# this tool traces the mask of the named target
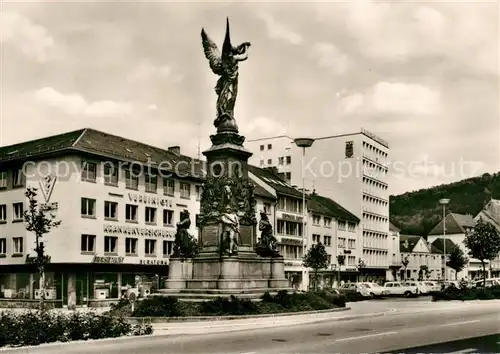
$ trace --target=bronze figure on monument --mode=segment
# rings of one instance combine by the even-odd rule
[[[180,221],[176,224],[177,229],[175,237],[173,252],[172,256],[176,258],[189,258],[195,256],[198,250],[197,244],[193,237],[187,232],[191,224],[190,214],[188,210],[184,210],[180,216]]]
[[[229,29],[229,21],[227,18],[226,29],[226,33],[221,53],[215,43],[207,36],[206,32],[202,28],[201,35],[205,55],[214,74],[220,76],[216,86],[215,91],[218,97],[217,104],[217,116],[214,122],[214,126],[220,131],[226,130],[237,131],[237,126],[234,117],[234,108],[238,90],[238,62],[248,59],[248,52],[249,42],[245,42],[237,46],[231,44]]]
[[[259,254],[263,256],[279,256],[278,243],[273,233],[273,229],[266,212],[262,210],[260,213],[261,219],[259,223],[259,231],[261,231],[261,236],[260,241],[256,249]]]

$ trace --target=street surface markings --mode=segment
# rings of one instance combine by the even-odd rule
[[[333,334],[329,333],[318,333],[315,335],[320,336],[330,336]]]
[[[480,322],[480,320],[473,320],[469,321],[457,322],[445,324],[439,325],[442,326],[450,326],[466,324],[475,323]]]
[[[399,333],[394,331],[392,332],[388,332],[378,333],[367,335],[351,337],[343,338],[334,340],[338,342],[343,341],[347,341],[351,340],[368,338],[372,337],[388,335],[393,334]]]
[[[477,353],[481,353],[476,349],[472,348],[468,348],[468,349],[459,350],[459,351],[450,352],[447,354],[462,354],[475,352]]]
[[[285,342],[288,340],[282,339],[272,339],[272,341],[277,342]]]

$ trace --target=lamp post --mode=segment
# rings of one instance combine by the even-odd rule
[[[444,281],[448,280],[447,279],[447,264],[446,245],[446,221],[445,223],[446,215],[446,205],[450,203],[450,199],[448,199],[444,198],[439,200],[439,202],[443,207],[443,242],[444,262]]]
[[[315,140],[311,138],[296,138],[294,141],[296,145],[300,148],[302,148],[301,167],[302,191],[302,207],[303,217],[302,224],[303,228],[302,231],[302,256],[305,256],[306,250],[306,241],[305,237],[306,233],[306,224],[307,214],[305,200],[306,200],[305,183],[305,173],[304,168],[305,152],[306,148],[311,147]],[[302,278],[302,282],[303,290],[306,291],[308,290],[305,288],[305,282],[306,270],[304,269]]]

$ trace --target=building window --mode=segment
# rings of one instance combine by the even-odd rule
[[[13,221],[18,221],[23,220],[24,206],[25,205],[21,202],[17,202],[19,203],[13,203],[14,214],[13,217]]]
[[[267,162],[268,165],[272,165],[272,159],[268,159]]]
[[[157,193],[157,176],[152,174],[146,174],[145,177],[145,191],[151,193]]]
[[[6,238],[1,238],[0,241],[0,255],[5,256],[6,252],[7,254],[7,249],[6,244],[7,246],[7,242]]]
[[[105,201],[105,210],[104,215],[106,219],[111,220],[117,220],[117,213],[118,203],[116,202]]]
[[[138,206],[136,205],[127,204],[126,207],[126,221],[138,222]]]
[[[331,246],[331,242],[332,238],[331,236],[324,236],[324,242],[325,246]]]
[[[138,239],[136,238],[126,238],[125,241],[125,251],[126,255],[137,255],[137,247]]]
[[[341,248],[345,248],[345,238],[338,238],[338,247]]]
[[[287,165],[291,164],[291,156],[286,156],[286,163]]]
[[[293,198],[289,198],[280,196],[278,198],[278,202],[277,206],[278,210],[287,212],[298,213],[302,213],[302,200],[297,199]]]
[[[7,220],[7,206],[6,204],[2,204],[1,206],[0,204],[0,223],[8,221]]]
[[[173,225],[174,213],[172,210],[168,210],[164,209],[163,212],[163,224],[166,225]]]
[[[126,188],[129,189],[137,190],[138,189],[139,179],[138,175],[135,172],[128,169],[125,172],[125,178]]]
[[[23,238],[21,237],[17,237],[13,238],[13,243],[14,249],[13,254],[23,254],[24,250],[23,249]]]
[[[324,217],[324,226],[329,228],[330,226],[331,228],[331,223],[332,219],[328,217]]]
[[[282,235],[297,236],[302,236],[303,223],[300,223],[282,220],[278,220],[277,223],[277,233]]]
[[[171,241],[163,241],[163,255],[165,256],[169,256],[172,252],[173,246],[173,242]]]
[[[272,148],[272,144],[268,144],[267,147],[268,150],[271,150]]]
[[[354,154],[353,149],[353,141],[347,141],[345,144],[345,158],[352,158]]]
[[[118,237],[110,236],[105,236],[104,239],[104,252],[107,253],[117,253],[117,247]]]
[[[285,174],[285,178],[287,182],[290,182],[291,180],[291,172],[286,172]]]
[[[260,167],[263,167],[264,165],[264,159],[260,159],[260,164],[259,162]]]
[[[81,164],[81,180],[95,182],[96,180],[96,175],[97,167],[96,163],[86,161],[82,161]]]
[[[94,253],[95,251],[95,246],[96,236],[94,235],[81,234],[81,252],[90,252]]]
[[[280,165],[284,165],[284,157],[279,157],[278,160],[278,164]]]
[[[0,171],[0,188],[7,188],[8,179],[6,171]]]
[[[170,179],[166,178],[163,178],[163,191],[164,195],[173,196],[174,196],[175,190],[175,180]]]
[[[263,151],[264,149],[264,145],[260,145],[260,151]]]
[[[145,255],[155,255],[156,253],[156,240],[152,240],[146,239],[145,242]]]
[[[95,217],[95,210],[96,200],[94,199],[85,198],[81,198],[81,215],[87,217]]]
[[[320,225],[321,220],[321,216],[315,215],[313,215],[313,225]]]
[[[190,194],[191,186],[189,183],[181,182],[180,185],[180,190],[181,198],[189,199],[190,198]]]
[[[320,241],[320,235],[316,234],[314,234],[313,233],[312,238],[313,243],[319,243]]]
[[[348,242],[348,248],[351,249],[355,249],[356,247],[356,240],[354,239],[349,239]]]
[[[156,215],[157,209],[152,207],[146,207],[145,210],[145,222],[148,224],[156,224]]]
[[[197,185],[196,187],[195,185],[196,195],[196,200],[199,201],[201,200],[202,191],[202,187]]]
[[[327,257],[327,263],[329,264],[333,263],[331,262],[332,258],[330,254],[328,254]]]
[[[341,230],[346,230],[346,222],[344,221],[338,221],[338,229]]]
[[[15,169],[13,172],[13,186],[14,188],[23,187],[25,183],[25,179],[24,172],[22,168],[18,169]]]
[[[356,224],[352,223],[348,223],[348,231],[351,232],[355,232],[356,228]]]
[[[119,184],[118,183],[119,170],[117,166],[111,162],[106,162],[104,165],[104,183],[107,185],[111,185],[115,186]]]
[[[267,212],[265,213],[270,214],[271,212],[271,204],[269,203],[263,203],[264,212]]]

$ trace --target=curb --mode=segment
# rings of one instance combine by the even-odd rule
[[[265,318],[277,318],[293,316],[308,315],[318,314],[339,312],[351,310],[351,307],[347,306],[346,307],[323,310],[277,313],[267,314],[247,315],[217,316],[197,316],[175,317],[126,317],[127,321],[132,324],[140,324],[145,322],[153,324],[158,323],[185,323],[206,322],[230,320],[254,319]]]

